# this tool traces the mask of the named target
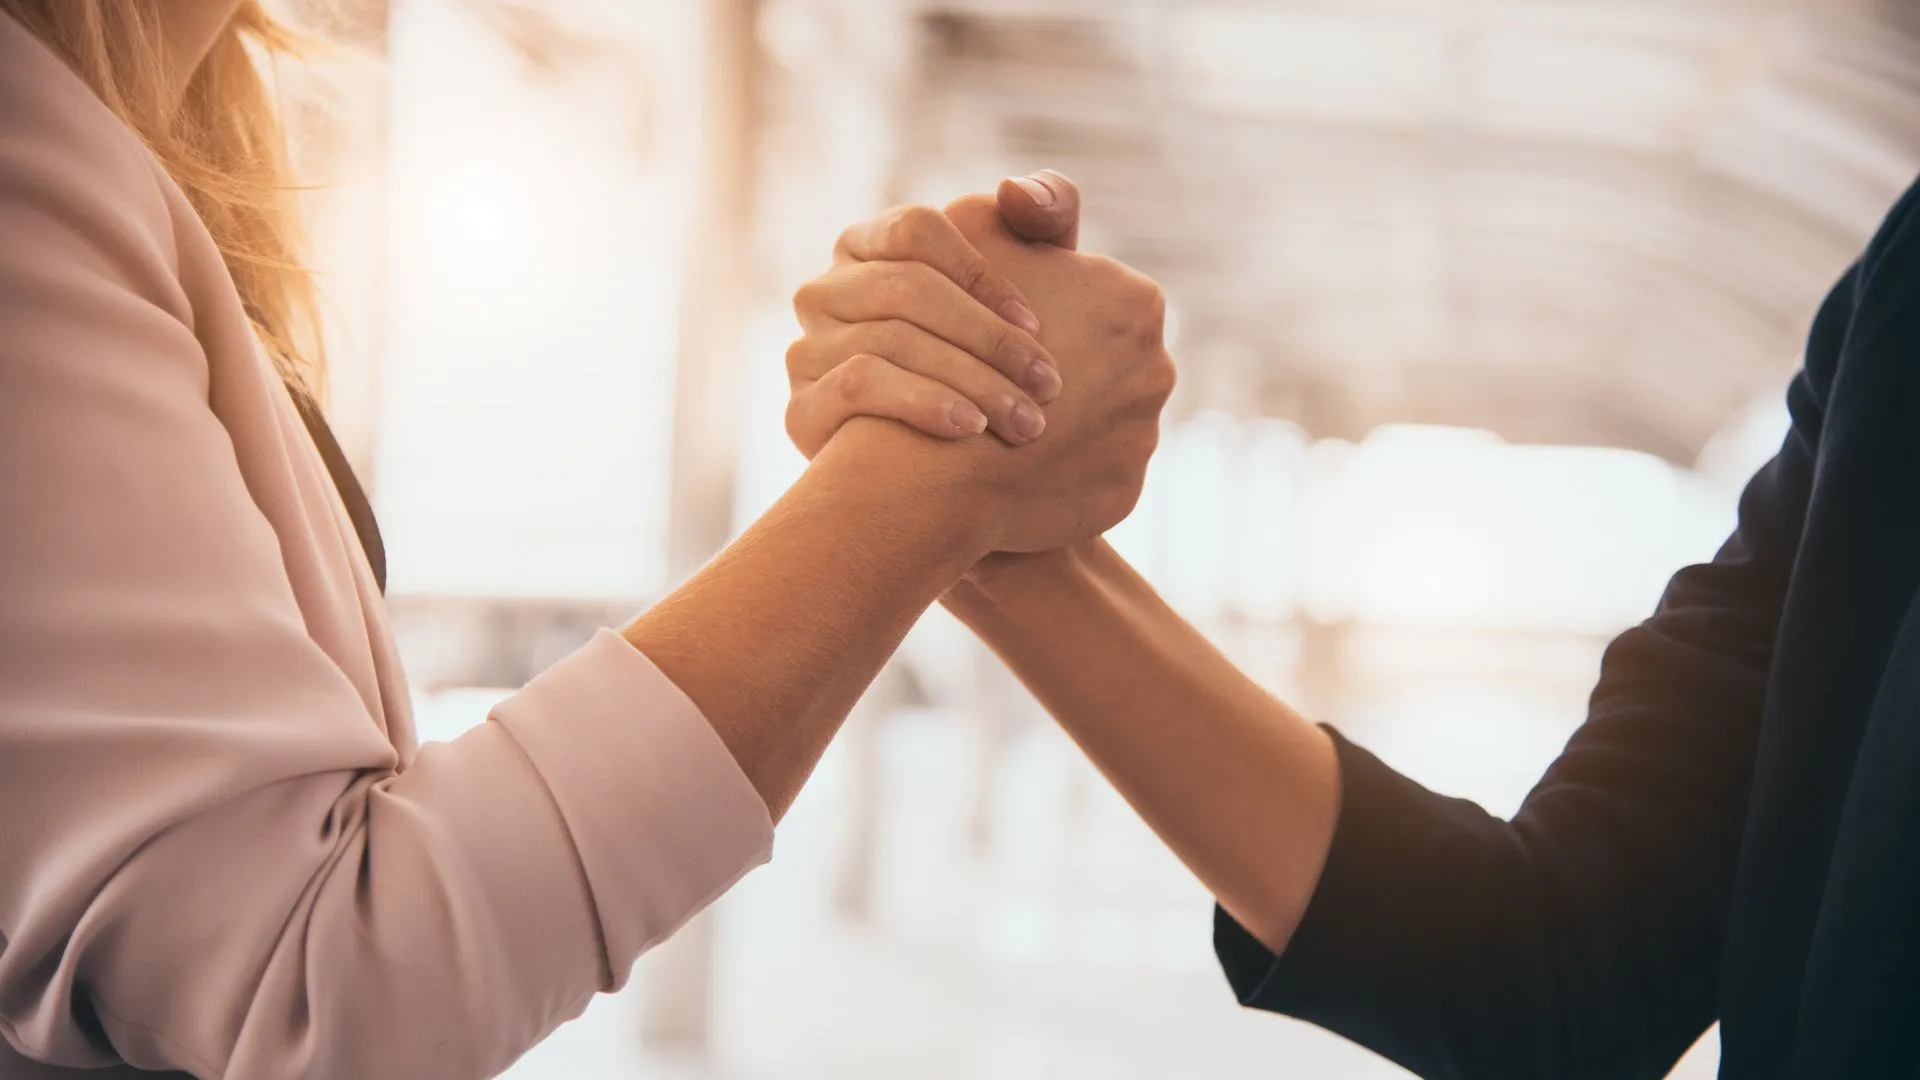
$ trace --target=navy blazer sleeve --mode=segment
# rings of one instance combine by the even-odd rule
[[[1343,786],[1341,815],[1323,877],[1287,952],[1276,959],[1222,911],[1216,914],[1216,951],[1241,1002],[1324,1025],[1427,1077],[1661,1077],[1714,1019],[1725,917],[1746,807],[1771,656],[1809,497],[1827,387],[1852,314],[1857,266],[1838,283],[1816,318],[1804,368],[1788,390],[1793,426],[1779,454],[1752,479],[1740,499],[1738,528],[1713,560],[1675,575],[1653,616],[1609,645],[1586,721],[1510,823],[1469,802],[1434,795],[1336,734]]]

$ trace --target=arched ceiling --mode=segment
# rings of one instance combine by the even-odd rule
[[[1515,441],[1595,443],[1641,449],[1684,464],[1753,399],[1783,386],[1815,306],[1920,164],[1920,9],[1843,0],[1222,0],[981,0],[911,4],[919,40],[898,185],[907,194],[950,192],[1001,170],[1051,166],[1072,174],[1087,193],[1088,242],[1164,282],[1179,317],[1186,404],[1292,418],[1317,434],[1355,437],[1383,422],[1428,422],[1488,427]]]

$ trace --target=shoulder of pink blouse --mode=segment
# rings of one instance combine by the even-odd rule
[[[772,830],[765,807],[695,706],[638,651],[607,631],[500,705],[488,723],[403,763],[405,686],[326,475],[274,375],[257,357],[241,305],[204,228],[143,147],[58,60],[12,19],[0,15],[0,515],[0,1074],[9,1076],[128,1066],[221,1078],[491,1077],[602,990],[620,985],[635,958],[769,855]]]

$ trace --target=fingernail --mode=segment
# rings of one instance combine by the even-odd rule
[[[1025,402],[1018,402],[1012,412],[1012,425],[1016,433],[1023,439],[1030,440],[1037,438],[1044,431],[1046,424],[1044,416],[1033,406]]]
[[[1001,306],[1000,313],[1008,322],[1031,334],[1037,334],[1041,326],[1034,312],[1024,303],[1018,300],[1009,300]]]
[[[1044,208],[1052,205],[1056,199],[1054,191],[1041,180],[1032,176],[1011,177],[1012,182],[1028,193],[1037,206]]]
[[[983,412],[971,403],[963,400],[955,403],[950,410],[951,421],[958,430],[966,433],[977,434],[985,430],[988,425],[988,419]]]
[[[1044,402],[1052,400],[1062,388],[1062,381],[1053,367],[1044,360],[1035,360],[1022,379],[1022,386],[1038,400]]]

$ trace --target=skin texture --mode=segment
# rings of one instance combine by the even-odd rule
[[[1103,541],[1095,538],[1042,554],[990,556],[947,595],[944,602],[1006,662],[1132,805],[1243,925],[1273,951],[1284,949],[1305,910],[1325,863],[1339,809],[1338,768],[1330,738],[1239,672]],[[1069,179],[1048,172],[1002,183],[995,208],[1013,232],[1031,240],[1070,248],[1078,239],[1079,195]],[[946,290],[896,290],[874,317],[911,322],[940,302]],[[907,419],[905,397],[885,401],[884,386],[864,400],[842,402],[843,411]],[[824,438],[831,412],[801,403],[801,449]],[[966,265],[947,251],[945,239],[926,244],[941,265]],[[963,217],[977,211],[977,199],[952,207]],[[988,263],[1001,266],[1000,251],[982,248]],[[1045,284],[1019,277],[1020,287],[1037,292]],[[914,255],[896,248],[888,256],[898,262]]]

